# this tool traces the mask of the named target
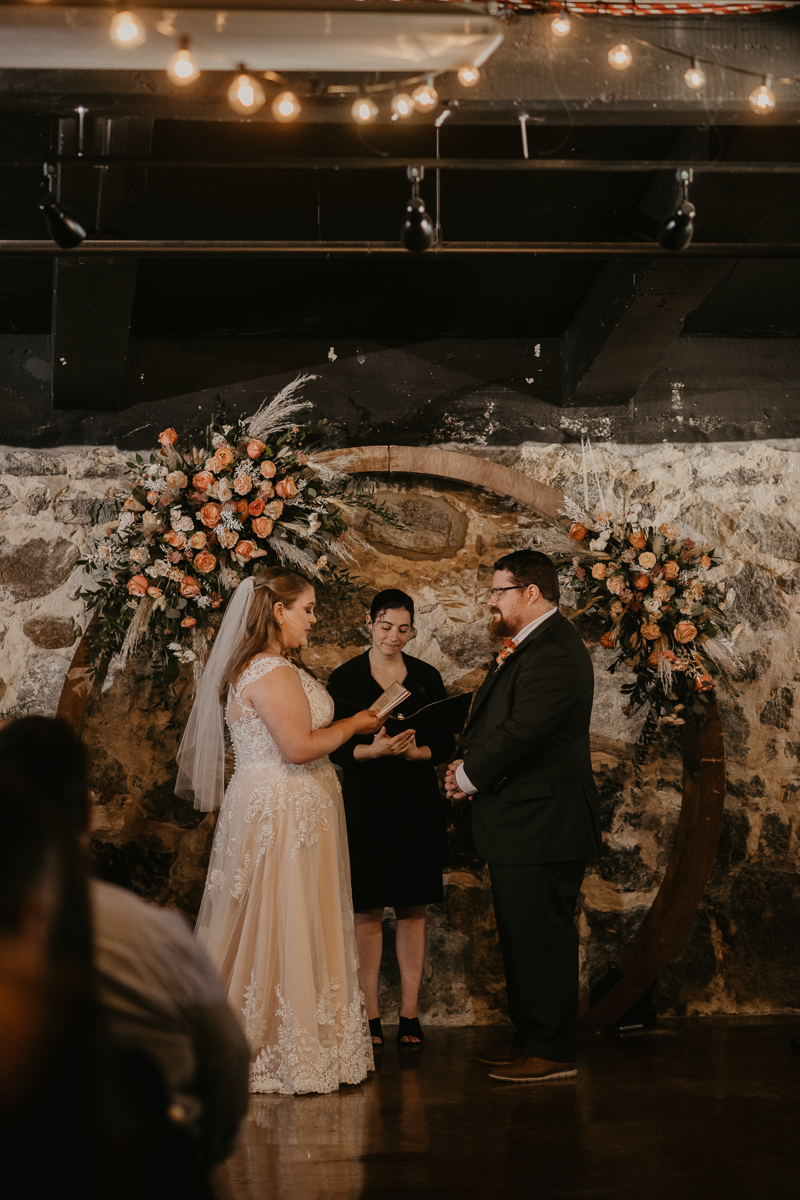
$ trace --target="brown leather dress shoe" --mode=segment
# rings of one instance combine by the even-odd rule
[[[532,1056],[524,1056],[511,1063],[495,1067],[490,1073],[488,1077],[508,1082],[542,1082],[550,1080],[573,1078],[578,1074],[574,1063],[555,1062]]]
[[[495,1044],[480,1051],[477,1056],[477,1060],[490,1066],[505,1065],[514,1062],[520,1058],[520,1051],[509,1042]]]

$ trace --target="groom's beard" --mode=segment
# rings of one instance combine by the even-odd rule
[[[490,615],[489,622],[489,631],[491,636],[498,640],[514,637],[517,630],[511,627],[499,611]]]

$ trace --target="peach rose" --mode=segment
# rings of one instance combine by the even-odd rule
[[[165,533],[164,538],[165,542],[172,546],[176,549],[181,550],[185,548],[186,544],[186,538],[183,534],[174,530],[170,530]]]
[[[712,563],[711,558],[707,555],[702,555],[700,559],[700,566],[705,569],[711,568]]]
[[[274,520],[278,520],[283,512],[284,505],[281,500],[274,500],[265,506],[265,513]]]
[[[180,588],[181,597],[191,598],[200,594],[201,589],[197,580],[190,576],[186,576],[181,583]]]
[[[265,506],[265,502],[263,498],[259,497],[257,499],[249,503],[248,508],[248,512],[251,517],[258,517],[263,513]]]
[[[573,540],[582,541],[587,535],[587,528],[578,522],[573,522],[569,531],[569,535]],[[278,488],[278,494],[281,494]]]
[[[618,574],[611,577],[607,585],[610,592],[618,596],[620,595],[624,588],[624,577]]]
[[[274,487],[269,481],[265,480],[259,486],[259,496],[267,498],[274,496]]]
[[[204,471],[211,474],[215,474],[220,469],[217,461],[215,457],[209,457],[204,464]]]
[[[653,591],[654,598],[663,603],[669,600],[671,589],[665,584],[661,584]]]
[[[677,624],[674,631],[675,639],[682,644],[692,641],[697,636],[697,628],[693,623],[686,621],[682,621]]]
[[[665,522],[659,526],[659,530],[666,539],[673,540],[678,537],[679,531],[676,525],[671,522]]]
[[[256,543],[250,540],[243,540],[238,542],[235,548],[235,553],[245,559],[249,559],[257,548]]]
[[[297,489],[294,480],[291,476],[287,476],[275,486],[275,491],[278,496],[285,498],[294,498],[297,494]]]
[[[253,480],[247,475],[240,475],[234,479],[234,483],[233,486],[236,493],[243,496],[253,489]]]
[[[185,617],[181,622],[181,627],[186,628],[190,628],[196,625],[197,623],[196,619],[192,617]]]
[[[229,466],[234,461],[234,454],[229,446],[221,446],[216,450],[215,457],[219,469]]]
[[[643,574],[638,574],[632,583],[635,589],[642,591],[647,589],[650,583],[650,580],[648,576]]]
[[[273,529],[274,523],[271,519],[264,517],[260,517],[252,520],[251,524],[254,533],[261,538],[265,538],[269,536]]]
[[[708,674],[704,673],[695,676],[694,683],[695,689],[702,692],[710,690],[714,688],[714,682]]]
[[[202,532],[196,532],[189,538],[189,544],[193,549],[198,550],[203,549],[207,543],[207,535]]]
[[[641,633],[644,638],[651,641],[658,639],[661,635],[661,630],[657,624],[646,623],[641,626]]]
[[[646,535],[641,531],[635,531],[630,534],[628,539],[632,546],[637,550],[644,550],[647,543]]]
[[[260,470],[262,475],[265,479],[270,479],[275,476],[277,468],[272,461],[267,460],[261,464]]]
[[[673,560],[670,560],[665,563],[663,568],[664,578],[668,580],[677,578],[679,571],[679,566],[677,562]]]
[[[134,575],[127,584],[127,589],[130,595],[135,596],[143,596],[147,593],[148,583],[146,576],[142,575]]]
[[[246,452],[251,459],[257,458],[266,448],[266,444],[257,439],[253,439],[247,444]]]
[[[249,507],[247,500],[238,500],[234,502],[234,508],[237,513],[242,519],[248,515]]]
[[[656,556],[650,552],[641,553],[638,558],[639,565],[645,570],[651,570],[656,564]]]
[[[216,557],[207,551],[204,550],[195,556],[194,563],[195,569],[203,573],[207,573],[211,571],[216,567],[217,561]]]
[[[160,588],[153,586],[148,586],[147,591],[147,595],[152,598],[155,599],[159,598],[163,596],[163,592]]]
[[[151,490],[147,494],[147,499],[148,503],[152,505],[156,504],[159,498],[159,493]]]
[[[606,567],[604,563],[598,562],[592,568],[592,574],[593,578],[600,580],[604,579],[606,572]]]
[[[194,487],[199,491],[206,491],[214,484],[214,477],[211,472],[204,470],[194,475],[192,482]]]
[[[179,438],[174,428],[167,428],[159,434],[158,439],[159,444],[166,448],[175,444]]]
[[[219,505],[213,503],[209,503],[200,508],[199,517],[201,522],[209,528],[214,528],[219,523],[221,511]]]
[[[188,484],[188,477],[183,471],[178,470],[168,473],[165,481],[168,487],[174,490],[176,489],[180,490],[185,488]]]
[[[617,644],[616,636],[609,632],[605,632],[601,635],[600,642],[602,646],[607,649],[614,649]]]
[[[224,548],[229,549],[233,548],[239,539],[238,533],[228,529],[223,529],[218,532],[217,537],[220,543]]]

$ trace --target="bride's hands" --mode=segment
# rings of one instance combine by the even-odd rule
[[[354,724],[354,734],[362,735],[374,733],[381,728],[381,720],[372,709],[358,711],[352,719]]]

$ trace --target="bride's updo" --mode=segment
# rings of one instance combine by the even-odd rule
[[[254,590],[243,638],[235,649],[222,678],[220,689],[220,701],[225,702],[229,686],[235,683],[249,661],[269,644],[277,644],[283,652],[307,672],[308,670],[300,659],[299,650],[287,650],[283,643],[280,626],[274,616],[274,607],[279,601],[288,609],[312,586],[308,579],[298,572],[286,567],[272,567],[264,570],[254,577]]]

